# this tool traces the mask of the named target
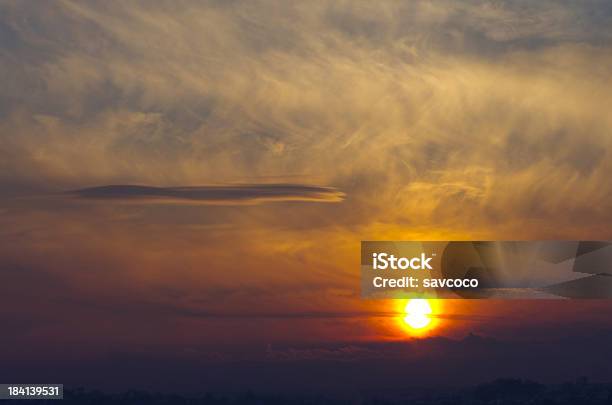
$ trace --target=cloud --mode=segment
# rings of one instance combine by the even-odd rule
[[[64,322],[32,336],[43,342],[71,341],[113,343],[128,350],[141,343],[212,342],[351,337],[399,336],[393,317],[372,314],[386,312],[388,304],[359,301],[358,254],[360,239],[610,239],[612,218],[612,127],[610,79],[612,75],[612,7],[608,1],[447,0],[290,2],[279,0],[192,1],[90,2],[25,0],[0,3],[0,141],[0,262],[32,267],[61,281],[44,292],[50,296],[86,296],[98,308],[111,301],[125,311],[129,298],[148,303],[167,297],[144,317],[94,312],[77,304],[51,312],[42,301],[14,293],[6,304],[6,319],[24,319],[27,307],[35,320],[63,313]],[[501,334],[515,326],[541,330],[553,311],[543,312],[539,303],[518,320],[509,317],[504,330],[494,316],[480,322],[464,310],[444,324],[472,324]],[[585,331],[610,319],[604,302],[588,311]],[[30,283],[25,273],[0,268],[0,273],[16,278],[14,285]],[[151,187],[138,185],[227,184],[215,187]],[[269,201],[339,202],[343,204],[262,204]],[[565,328],[571,303],[555,317]],[[62,190],[75,190],[56,199],[46,196]],[[376,319],[372,325],[362,319],[362,313]],[[505,313],[500,304],[489,311]]]
[[[241,313],[213,312],[191,308],[179,307],[166,307],[165,309],[179,316],[191,317],[203,319],[260,319],[341,319],[355,319],[360,320],[380,318],[391,318],[396,319],[403,316],[402,313],[394,311],[380,311],[376,312],[372,311],[352,312],[247,312]],[[493,316],[469,314],[433,314],[431,318],[463,322],[483,322],[495,320]]]
[[[544,232],[547,238],[572,235],[584,228],[604,239],[612,189],[609,182],[612,121],[605,107],[612,102],[607,82],[612,72],[612,8],[604,2],[445,1],[377,2],[315,2],[305,5],[264,0],[253,2],[184,2],[178,10],[161,1],[146,6],[116,2],[110,5],[76,2],[39,3],[5,3],[0,13],[1,51],[0,74],[7,86],[0,99],[0,193],[13,195],[41,188],[45,191],[79,189],[88,184],[174,184],[249,183],[258,177],[286,183],[299,176],[299,182],[336,185],[352,198],[333,214],[334,221],[349,226],[378,226],[387,223],[462,231],[514,227],[516,232]]]
[[[200,186],[194,187],[158,187],[135,185],[112,185],[87,188],[73,191],[66,193],[83,199],[104,200],[117,200],[144,203],[177,203],[200,204],[222,204],[226,205],[250,203],[280,201],[342,202],[345,194],[333,188],[308,185],[286,184],[242,184],[237,185]]]

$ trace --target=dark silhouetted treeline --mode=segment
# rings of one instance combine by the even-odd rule
[[[267,404],[351,404],[356,403],[364,405],[410,404],[415,405],[584,405],[612,405],[612,384],[590,383],[583,377],[575,382],[556,385],[545,385],[526,380],[516,379],[500,379],[473,387],[413,397],[399,396],[395,398],[387,396],[372,396],[355,399],[335,399],[321,396],[299,397],[280,396],[250,393],[233,395],[205,394],[198,396],[184,396],[177,394],[168,394],[131,391],[119,394],[111,394],[80,389],[66,389],[64,401],[50,400],[45,401],[19,400],[10,401],[14,404],[21,403],[29,404],[36,403],[89,405],[112,404],[137,405],[143,404],[164,405],[199,405],[203,404],[220,405]]]

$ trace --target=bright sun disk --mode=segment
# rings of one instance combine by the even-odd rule
[[[404,311],[405,315],[403,320],[411,329],[418,330],[423,329],[430,325],[432,320],[430,316],[432,313],[431,305],[427,299],[410,299],[406,304]]]

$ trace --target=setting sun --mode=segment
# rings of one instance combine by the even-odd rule
[[[436,324],[434,315],[436,314],[434,302],[432,300],[424,299],[409,299],[403,306],[401,319],[403,328],[413,335],[420,335],[424,334],[435,327]]]
[[[427,327],[431,323],[431,319],[429,316],[432,312],[431,306],[426,299],[412,299],[407,302],[404,311],[405,313],[404,322],[412,328],[417,329],[421,329]]]

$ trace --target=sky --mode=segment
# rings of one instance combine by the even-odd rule
[[[567,302],[443,301],[437,327],[418,340],[397,323],[398,302],[361,300],[359,288],[359,244],[361,240],[612,240],[612,114],[612,6],[606,1],[258,1],[0,1],[0,321],[0,354],[20,380],[58,377],[70,383],[113,389],[150,386],[162,369],[175,370],[184,380],[164,381],[164,389],[191,389],[206,379],[210,389],[236,387],[260,389],[307,389],[287,372],[311,376],[316,389],[334,391],[321,369],[335,375],[367,380],[371,366],[391,377],[407,365],[425,372],[415,385],[472,383],[490,377],[489,366],[501,376],[521,374],[550,382],[585,375],[610,382],[612,368],[603,362],[612,330],[612,304],[605,301]],[[527,366],[526,352],[537,352],[538,366]],[[482,359],[483,369],[465,367],[471,357]],[[263,370],[258,379],[248,380],[254,363]],[[439,361],[449,365],[444,373],[431,366]],[[382,376],[373,386],[390,384]]]

